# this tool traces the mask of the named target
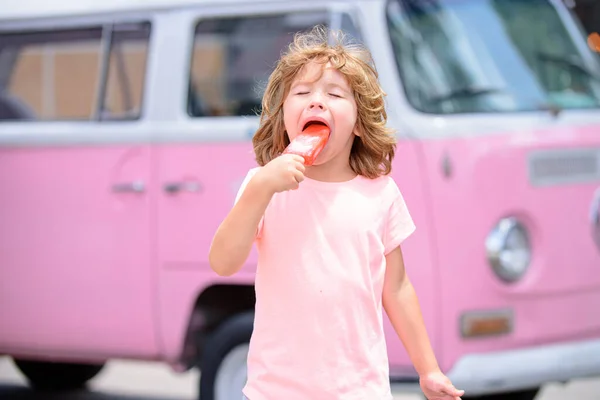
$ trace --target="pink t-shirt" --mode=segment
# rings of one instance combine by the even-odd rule
[[[259,226],[256,242],[259,255],[256,276],[256,300],[254,330],[250,343],[248,362],[248,380],[243,394],[251,400],[392,400],[389,381],[388,358],[383,328],[382,293],[386,264],[385,255],[395,248],[414,231],[415,227],[398,187],[392,179],[386,176],[374,179],[358,176],[351,181],[336,183],[321,182],[307,178],[301,183],[299,189],[275,194],[268,206]],[[249,172],[238,194],[238,200],[247,183],[259,169],[255,168]]]

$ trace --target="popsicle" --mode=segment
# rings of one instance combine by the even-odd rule
[[[303,130],[301,134],[297,135],[293,141],[287,146],[283,153],[286,154],[294,154],[302,156],[305,161],[305,165],[312,165],[319,154],[325,146],[329,138],[330,130],[325,124],[319,123],[314,123],[309,125]]]

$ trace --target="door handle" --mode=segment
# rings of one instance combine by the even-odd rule
[[[118,193],[141,193],[145,191],[145,185],[143,181],[132,181],[134,182],[118,183],[112,185],[112,191]]]
[[[175,194],[181,192],[185,192],[196,193],[201,191],[202,187],[200,183],[192,181],[185,181],[181,182],[172,182],[166,183],[163,187],[164,191],[171,194]]]

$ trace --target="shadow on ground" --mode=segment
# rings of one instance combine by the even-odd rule
[[[158,397],[121,394],[105,393],[94,391],[89,391],[85,390],[69,392],[37,392],[25,387],[17,385],[12,385],[0,384],[0,399],[3,400],[182,400],[181,398],[158,396]]]

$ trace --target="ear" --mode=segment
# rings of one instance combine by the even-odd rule
[[[355,136],[361,137],[363,135],[362,131],[358,125],[359,124],[355,124],[355,126],[353,132]]]

